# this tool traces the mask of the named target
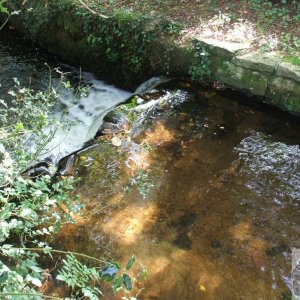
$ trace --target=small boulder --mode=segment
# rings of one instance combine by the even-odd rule
[[[128,119],[123,114],[114,112],[110,112],[104,117],[103,122],[99,130],[100,134],[105,135],[109,135],[114,134],[128,130],[130,126],[130,123]]]

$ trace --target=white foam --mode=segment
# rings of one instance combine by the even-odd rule
[[[84,73],[82,78],[87,78],[91,86],[87,97],[83,97],[74,103],[74,96],[70,91],[65,91],[60,94],[60,102],[55,112],[56,117],[59,121],[64,113],[63,119],[71,122],[71,125],[65,126],[57,130],[53,138],[46,147],[46,148],[41,157],[43,159],[50,156],[52,162],[57,163],[60,159],[73,152],[80,149],[84,144],[86,142],[94,137],[101,124],[102,120],[106,113],[116,105],[122,102],[132,94],[101,81],[97,80],[89,73]]]

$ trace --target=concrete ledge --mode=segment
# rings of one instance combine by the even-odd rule
[[[22,14],[12,17],[12,24],[20,31],[32,38],[42,46],[59,55],[66,60],[91,70],[124,87],[133,88],[146,79],[154,75],[169,74],[175,76],[189,76],[191,68],[202,68],[201,54],[195,43],[201,44],[209,55],[205,57],[209,64],[212,75],[209,80],[220,82],[230,87],[244,92],[248,94],[260,96],[266,102],[300,116],[300,66],[293,64],[280,54],[276,53],[264,53],[251,49],[251,44],[230,42],[204,38],[198,35],[184,40],[174,29],[174,23],[170,20],[154,16],[147,16],[133,12],[123,11],[112,12],[108,18],[104,18],[85,9],[74,0],[50,0],[46,2],[38,0],[27,0],[26,5],[21,7],[19,0],[11,0],[10,4],[15,10],[22,9]]]
[[[284,78],[284,77],[292,79],[300,83],[300,66],[293,65],[292,63],[286,62],[281,62],[278,66],[276,70],[276,74],[279,76]]]

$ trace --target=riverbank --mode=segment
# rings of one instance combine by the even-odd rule
[[[29,36],[45,48],[71,62],[95,72],[124,87],[133,88],[146,79],[152,76],[166,74],[177,76],[189,77],[194,80],[207,80],[224,86],[242,91],[247,94],[259,97],[263,101],[295,114],[300,115],[300,74],[299,57],[296,46],[290,54],[278,48],[267,48],[258,42],[260,37],[256,35],[245,24],[242,30],[234,32],[227,29],[227,35],[223,32],[230,24],[234,27],[236,22],[232,23],[225,14],[219,12],[209,20],[205,20],[206,27],[202,23],[201,27],[195,27],[194,23],[189,21],[187,26],[182,17],[175,17],[167,13],[162,16],[156,11],[138,9],[134,6],[127,7],[95,2],[87,3],[77,0],[61,0],[43,1],[29,0],[23,5],[11,0],[10,9],[20,12],[11,18],[11,24],[18,30]],[[297,30],[293,30],[293,34],[297,35]],[[295,18],[294,25],[298,22]]]

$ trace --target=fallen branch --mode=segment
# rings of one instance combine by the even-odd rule
[[[88,6],[88,5],[81,0],[78,1],[83,5],[81,6],[83,6],[87,9],[93,14],[100,16],[103,18],[107,18],[109,17],[93,10],[89,7]]]

